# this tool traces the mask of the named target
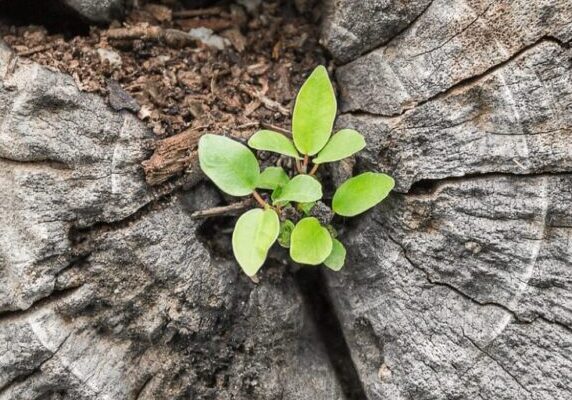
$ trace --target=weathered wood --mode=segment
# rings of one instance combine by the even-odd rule
[[[336,70],[344,114],[337,120],[340,127],[353,127],[365,134],[369,147],[357,156],[357,166],[388,172],[396,178],[396,191],[385,204],[360,220],[347,236],[349,265],[342,274],[330,274],[329,282],[352,354],[369,399],[444,399],[461,398],[507,399],[560,399],[568,396],[572,382],[572,249],[570,245],[572,164],[572,122],[569,105],[572,101],[572,75],[570,43],[572,36],[572,7],[569,1],[442,1],[390,2],[386,9],[376,0],[360,2],[330,2],[332,9],[324,26],[324,42],[343,65]]]
[[[365,134],[369,146],[352,161],[327,166],[335,183],[343,182],[353,170],[373,169],[389,173],[396,178],[396,191],[383,204],[347,225],[341,238],[349,253],[342,273],[324,272],[332,301],[352,356],[342,360],[355,365],[356,385],[369,400],[530,399],[567,399],[572,385],[572,145],[572,64],[572,7],[567,0],[465,1],[329,1],[323,30],[324,42],[339,64],[336,74],[342,112],[337,126],[355,128]],[[210,184],[201,184],[195,149],[201,131],[188,131],[158,142],[153,155],[149,151],[150,134],[132,114],[112,111],[101,98],[79,92],[71,78],[19,59],[0,43],[0,257],[0,399],[174,399],[343,399],[342,379],[336,375],[324,349],[323,331],[317,332],[290,270],[270,263],[260,272],[260,285],[253,285],[239,270],[230,253],[230,227],[221,226],[215,235],[209,223],[191,218],[195,203],[217,205],[221,198]],[[255,107],[281,108],[265,100],[263,91],[244,90]]]
[[[145,173],[147,182],[151,185],[157,185],[166,181],[174,175],[184,172],[190,167],[193,175],[202,176],[198,164],[198,157],[197,150],[198,142],[203,133],[199,130],[189,129],[188,130],[168,138],[157,141],[154,153],[149,160],[147,160],[142,163]]]
[[[228,248],[229,234],[208,238],[200,222],[191,219],[188,199],[194,193],[192,181],[183,189],[172,181],[152,189],[146,184],[141,162],[149,157],[148,144],[153,135],[130,113],[113,111],[102,97],[79,92],[72,78],[22,60],[11,70],[12,54],[0,43],[0,202],[0,399],[172,399],[176,398],[219,399],[296,399],[307,398],[342,399],[342,392],[290,273],[281,266],[266,267],[257,286],[239,271],[239,267],[214,248]],[[158,152],[148,165],[186,166],[189,146],[196,145],[197,132],[188,132],[160,143]],[[166,154],[173,155],[167,160],[159,158]]]

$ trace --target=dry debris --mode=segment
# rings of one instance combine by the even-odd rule
[[[66,37],[62,34],[50,34],[44,28],[36,26],[0,26],[0,35],[19,55],[70,74],[82,90],[107,96],[113,109],[133,111],[149,125],[158,138],[155,155],[144,164],[149,184],[158,184],[187,169],[192,163],[198,137],[206,131],[246,138],[262,123],[288,128],[295,92],[315,65],[326,63],[318,42],[316,14],[300,14],[292,2],[284,0],[270,0],[262,2],[250,12],[242,6],[232,2],[215,7],[199,9],[185,9],[177,2],[169,1],[164,4],[144,4],[133,10],[124,23],[114,22],[109,28],[92,27],[88,36]]]

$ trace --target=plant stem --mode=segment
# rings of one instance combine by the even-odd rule
[[[252,193],[253,196],[258,203],[264,208],[268,205],[265,200],[261,197],[259,193],[254,190]]]
[[[316,173],[320,165],[321,164],[314,164],[314,165],[309,174],[312,176],[314,176]]]
[[[297,172],[300,173],[302,172],[302,168],[299,160],[295,160],[296,168]]]
[[[304,159],[302,169],[305,174],[307,171],[308,164],[309,160],[309,157],[306,153],[306,155],[304,155]]]

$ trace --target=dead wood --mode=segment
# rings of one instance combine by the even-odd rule
[[[239,202],[224,206],[216,207],[208,209],[198,211],[192,214],[191,218],[195,219],[199,219],[212,217],[217,216],[228,216],[237,215],[243,211],[252,207],[255,206],[255,202],[249,198],[249,199]]]

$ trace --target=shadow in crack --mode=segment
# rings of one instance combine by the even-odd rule
[[[232,248],[232,234],[236,221],[236,217],[230,216],[206,218],[197,229],[197,238],[208,250],[212,257],[228,260],[234,260]]]
[[[89,35],[89,23],[80,16],[75,10],[59,1],[55,0],[45,0],[41,1],[33,0],[13,0],[11,1],[0,1],[0,21],[10,25],[22,26],[31,25],[37,25],[44,26],[51,34],[63,34],[67,39],[77,35],[84,36]]]
[[[305,305],[316,326],[317,331],[325,347],[326,352],[341,386],[347,400],[368,400],[351,355],[350,350],[344,336],[343,329],[334,309],[325,280],[325,275],[319,267],[302,267],[295,274],[295,280],[303,297]]]

